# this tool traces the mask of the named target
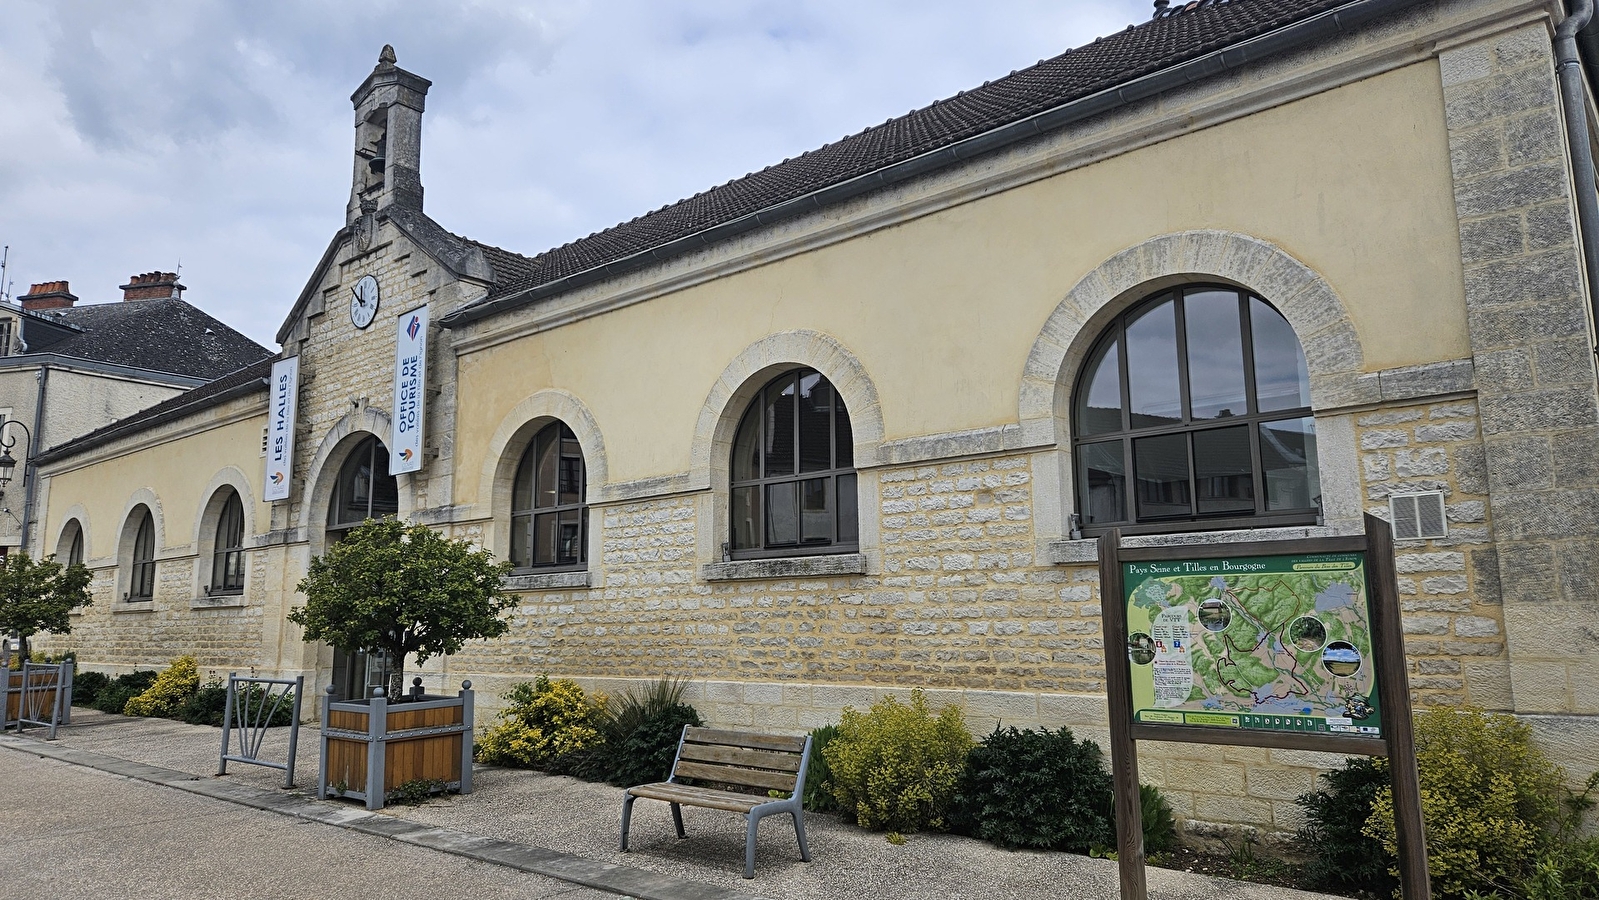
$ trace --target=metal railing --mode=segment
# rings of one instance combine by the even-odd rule
[[[293,788],[304,681],[304,675],[294,679],[242,678],[231,672],[228,681],[217,775],[225,775],[229,761],[283,770],[285,774],[284,788]],[[286,703],[291,713],[286,763],[261,758],[261,751],[268,729]],[[236,740],[237,752],[229,752]]]
[[[15,725],[18,732],[30,725],[49,728],[47,740],[54,740],[59,726],[65,721],[70,705],[73,662],[67,661],[57,664],[38,664],[25,661],[20,672],[20,684],[13,685],[13,674],[6,671],[4,690],[0,695],[0,709],[4,709],[5,727]],[[17,695],[18,700],[16,716],[10,716],[11,695]]]

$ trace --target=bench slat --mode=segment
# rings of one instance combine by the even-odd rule
[[[773,770],[790,773],[798,773],[801,757],[797,754],[756,750],[718,745],[686,743],[682,746],[681,758],[685,760]]]
[[[795,753],[803,752],[805,737],[765,734],[757,734],[698,727],[688,727],[685,738],[686,742],[725,745],[745,748]]]
[[[784,791],[793,791],[797,780],[797,775],[759,770],[706,764],[680,760],[674,770],[674,777],[680,776],[727,784],[747,786]]]
[[[676,803],[743,813],[747,813],[756,806],[770,802],[770,798],[738,794],[710,789],[667,783],[657,783],[630,788],[628,792],[638,797]]]

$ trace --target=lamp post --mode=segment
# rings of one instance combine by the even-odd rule
[[[0,497],[10,483],[18,461],[10,453],[16,442],[14,438],[6,436],[8,429],[13,426],[21,427],[28,437],[23,449],[24,467],[22,479],[25,486],[27,481],[27,471],[32,465],[32,445],[33,441],[31,430],[19,420],[6,420],[0,427]],[[28,546],[29,528],[29,517],[26,510],[21,522],[20,551],[26,552]]]

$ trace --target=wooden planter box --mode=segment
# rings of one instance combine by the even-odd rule
[[[320,758],[317,795],[320,800],[330,796],[362,799],[370,810],[381,809],[394,789],[412,782],[432,781],[465,794],[472,792],[473,690],[468,680],[457,697],[430,697],[391,704],[381,691],[369,701],[333,701],[331,685],[324,696],[321,723]]]

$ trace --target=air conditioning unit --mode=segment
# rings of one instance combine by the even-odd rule
[[[1389,495],[1389,500],[1393,537],[1397,540],[1411,540],[1443,538],[1448,534],[1443,492],[1432,491]]]

